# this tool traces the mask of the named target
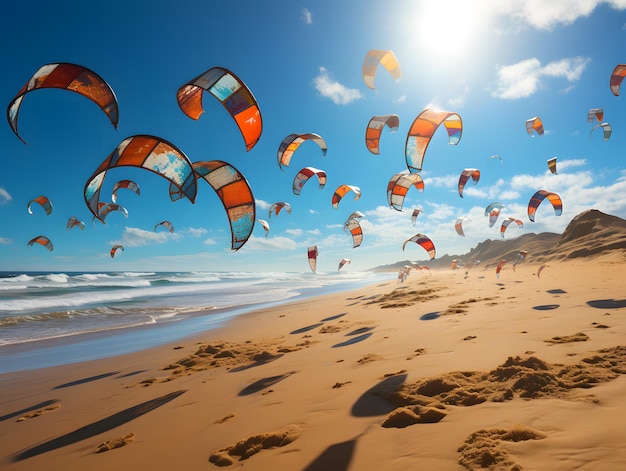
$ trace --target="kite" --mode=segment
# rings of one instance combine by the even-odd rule
[[[402,211],[402,208],[405,197],[411,187],[413,186],[420,192],[424,192],[424,182],[420,174],[416,173],[409,173],[406,171],[392,175],[387,187],[387,197],[389,205],[398,211]]]
[[[432,137],[441,124],[443,123],[448,133],[450,145],[457,145],[461,138],[462,130],[462,122],[461,117],[457,113],[444,111],[437,111],[430,109],[425,109],[414,120],[407,134],[405,149],[405,156],[407,167],[411,173],[416,173],[421,171],[426,151]]]
[[[489,214],[489,227],[492,227],[496,222],[500,214],[501,208],[495,207],[497,208],[492,209]]]
[[[535,223],[535,214],[539,205],[546,197],[550,201],[554,209],[556,217],[562,215],[562,201],[559,195],[555,193],[544,190],[539,190],[532,196],[529,202],[528,207],[528,216],[531,221]]]
[[[362,68],[362,74],[365,84],[371,89],[375,89],[374,81],[378,65],[381,64],[391,75],[396,82],[400,81],[402,77],[402,73],[399,64],[395,55],[391,50],[370,50],[365,56]]]
[[[99,75],[83,66],[67,63],[52,63],[40,67],[10,102],[7,111],[7,117],[12,130],[22,142],[27,143],[18,133],[18,118],[20,107],[26,94],[37,89],[49,88],[65,89],[83,95],[98,105],[103,112],[107,115],[116,130],[118,126],[118,104],[114,93],[110,86]]]
[[[496,202],[492,202],[485,208],[484,215],[487,216],[490,214],[493,209],[502,209],[505,205],[501,204],[503,203]]]
[[[417,218],[420,212],[423,212],[423,210],[419,209],[414,209],[412,213],[412,224],[415,225],[416,223]]]
[[[349,219],[344,225],[344,233],[347,229],[352,236],[353,240],[353,248],[359,247],[362,244],[363,234],[361,226],[357,219]]]
[[[124,251],[124,247],[123,246],[118,244],[119,245],[114,245],[111,249],[110,254],[111,258],[114,258],[118,250]]]
[[[342,258],[340,262],[339,263],[338,268],[338,272],[340,271],[343,266],[347,264],[351,264],[351,260],[346,258]]]
[[[270,228],[269,224],[266,220],[260,219],[256,219],[263,228],[265,233],[265,237],[267,237],[269,233]]]
[[[596,128],[600,128],[599,127],[603,129],[603,141],[607,141],[610,137],[612,133],[612,127],[609,123],[605,122],[596,125],[591,129],[590,134],[590,140],[592,137],[593,132]]]
[[[347,223],[350,219],[359,219],[365,217],[360,211],[356,211],[352,213],[351,213],[349,217],[347,218],[345,223],[343,224]]]
[[[231,250],[235,251],[240,249],[247,241],[251,235],[256,217],[256,209],[254,197],[249,184],[243,175],[234,166],[219,160],[193,162],[193,169],[198,178],[203,178],[216,192],[226,211],[231,230]]]
[[[457,219],[455,223],[455,229],[458,234],[462,236],[465,236],[462,226],[464,220],[472,221],[467,217],[461,217]]]
[[[537,272],[538,279],[539,277],[540,279],[540,275],[543,270],[547,265],[544,264],[540,266]]]
[[[194,79],[180,87],[177,92],[177,102],[182,111],[191,118],[197,121],[203,112],[202,101],[203,91],[207,91],[217,98],[235,121],[245,142],[246,151],[250,151],[259,140],[262,132],[262,119],[258,104],[252,93],[243,81],[232,72],[224,68],[218,67],[213,67]]]
[[[316,266],[318,253],[318,249],[317,246],[310,246],[307,251],[308,261],[310,267],[313,272],[316,272]]]
[[[283,202],[276,202],[271,205],[268,212],[269,214],[269,219],[271,219],[272,211],[277,216],[283,208],[289,214],[291,214],[291,207],[289,203]]]
[[[84,230],[86,224],[82,221],[78,220],[75,216],[71,216],[68,220],[66,226],[67,229],[69,230],[75,227],[79,227],[80,230]]]
[[[319,184],[319,190],[323,189],[326,183],[327,177],[326,172],[322,170],[317,169],[313,167],[305,167],[298,172],[293,181],[293,192],[295,195],[299,195],[304,185],[313,175],[317,176]]]
[[[458,191],[461,198],[463,198],[463,190],[467,182],[471,178],[476,186],[480,178],[480,170],[473,168],[465,168],[462,172],[459,178],[458,185]]]
[[[42,235],[40,235],[30,240],[27,245],[31,246],[36,243],[41,245],[45,247],[49,252],[53,251],[53,245],[51,241],[46,237]]]
[[[543,124],[540,118],[537,116],[532,118],[531,118],[526,121],[526,129],[528,133],[531,137],[534,137],[533,131],[540,136],[544,134],[544,129]]]
[[[355,200],[358,200],[361,196],[361,192],[359,187],[344,184],[339,186],[335,191],[332,198],[332,206],[336,209],[338,209],[339,202],[340,202],[344,195],[350,191],[353,191],[355,194]]]
[[[170,233],[174,233],[174,227],[172,223],[169,221],[165,220],[160,222],[154,226],[154,232],[157,232],[157,229],[160,225],[161,226],[167,229]]]
[[[500,261],[496,268],[496,277],[498,278],[503,266],[507,263],[507,260],[504,259]]]
[[[292,157],[294,153],[304,141],[310,140],[318,145],[322,152],[322,158],[327,154],[327,146],[325,141],[319,134],[313,133],[305,133],[303,134],[291,134],[284,138],[279,147],[277,155],[278,164],[282,171],[284,166],[289,166]]]
[[[598,122],[602,122],[604,114],[604,112],[602,108],[591,108],[588,112],[587,119],[588,123],[592,124],[593,123],[597,120]]]
[[[120,180],[114,184],[112,191],[112,202],[115,203],[117,202],[117,193],[118,189],[122,188],[127,189],[133,192],[138,196],[140,195],[140,189],[138,185],[134,181],[128,180]]]
[[[610,79],[610,88],[613,95],[618,96],[620,95],[620,87],[623,80],[626,75],[626,64],[618,64],[612,72]]]
[[[519,228],[523,228],[523,223],[521,220],[511,217],[509,217],[503,221],[500,230],[501,235],[504,239],[504,235],[507,228],[512,222],[516,223]]]
[[[502,167],[503,163],[503,160],[501,156],[499,155],[492,155],[488,158],[491,160],[496,158],[500,160],[500,164]]]
[[[414,242],[419,245],[426,250],[429,255],[431,260],[435,258],[436,252],[434,244],[430,238],[420,233],[415,234],[415,235],[408,239],[403,243],[402,250],[404,251],[405,247],[408,242]]]
[[[105,220],[108,214],[114,211],[120,212],[128,219],[128,212],[126,208],[118,204],[114,203],[110,203],[100,202],[98,206],[98,215],[93,217],[92,221],[95,225],[95,219],[99,219],[105,225]]]
[[[394,114],[395,115],[387,115],[373,116],[369,122],[366,129],[365,140],[367,149],[373,154],[380,154],[379,143],[380,138],[384,126],[387,125],[391,133],[395,133],[398,129],[399,125],[399,116]]]
[[[528,254],[528,251],[522,250],[518,252],[518,256],[517,260],[513,263],[513,269],[515,272],[515,266],[518,264],[524,262]]]
[[[91,212],[96,218],[101,219],[98,213],[100,194],[103,182],[108,170],[115,167],[128,166],[146,169],[170,181],[170,197],[173,201],[186,196],[194,204],[198,187],[191,163],[186,155],[172,144],[158,137],[146,135],[136,135],[124,139],[99,166],[87,181],[84,188],[84,198]]]
[[[32,208],[32,203],[38,203],[45,211],[46,215],[50,215],[52,212],[52,205],[50,201],[47,197],[42,195],[35,198],[28,203],[27,209],[29,214],[34,214]]]
[[[552,174],[556,174],[557,172],[556,165],[557,161],[557,157],[556,156],[552,158],[547,160],[547,164],[549,169]]]

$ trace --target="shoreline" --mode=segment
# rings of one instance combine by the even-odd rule
[[[87,332],[0,346],[0,374],[23,370],[29,370],[100,359],[121,354],[131,353],[178,341],[183,341],[186,337],[195,336],[199,330],[206,332],[221,328],[238,317],[253,311],[269,308],[335,293],[360,289],[365,285],[378,282],[369,280],[365,282],[352,281],[314,288],[303,289],[293,296],[275,301],[253,303],[242,305],[201,310],[188,312],[183,319],[177,320],[171,319],[159,322]],[[379,273],[374,275],[381,281],[385,274]],[[78,354],[85,355],[85,351],[90,353],[80,359],[75,359]]]
[[[0,462],[8,471],[56,469],[101,471],[132,466],[160,469],[229,469],[242,466],[261,471],[277,469],[322,470],[383,469],[387,470],[428,469],[459,471],[470,468],[471,459],[487,448],[494,461],[488,469],[622,469],[626,464],[622,418],[626,413],[626,341],[626,292],[621,281],[626,273],[623,259],[605,257],[591,261],[551,263],[538,280],[532,264],[502,271],[498,280],[492,270],[473,271],[466,280],[462,271],[435,270],[430,277],[412,273],[402,285],[393,280],[250,311],[233,319],[224,326],[139,352],[85,362],[0,375],[4,398],[0,399],[0,434],[6,442]],[[111,447],[104,453],[95,452],[100,445]],[[507,432],[521,439],[507,442]]]

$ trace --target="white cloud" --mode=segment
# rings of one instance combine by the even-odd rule
[[[185,234],[188,234],[192,237],[199,237],[207,233],[207,230],[203,228],[191,228],[191,227],[181,231],[181,232]]]
[[[573,23],[579,18],[589,16],[599,5],[604,4],[618,10],[622,10],[626,8],[626,0],[553,0],[549,1],[541,0],[520,0],[513,2],[493,2],[497,7],[499,14],[510,16],[533,27],[542,30],[550,30],[559,24],[566,25]]]
[[[338,82],[331,79],[326,68],[320,66],[320,72],[318,76],[314,78],[314,84],[317,91],[323,96],[331,99],[335,104],[342,105],[348,104],[363,97],[358,89],[350,89]]]
[[[533,94],[544,86],[543,78],[548,77],[565,78],[569,83],[579,80],[590,59],[583,57],[574,57],[551,62],[544,66],[541,63],[537,58],[533,58],[524,60],[515,64],[500,67],[497,72],[497,81],[496,90],[492,92],[492,96],[502,99],[517,99],[527,97]]]
[[[280,236],[266,238],[262,238],[251,236],[246,243],[246,248],[257,251],[279,251],[294,250],[298,247],[295,241],[289,238]]]
[[[205,245],[216,245],[217,243],[214,239],[210,238],[208,238],[201,242]]]
[[[303,234],[303,230],[301,229],[289,229],[285,230],[286,233],[295,237],[297,237]]]
[[[406,95],[402,95],[396,99],[395,99],[391,101],[395,104],[400,104],[405,103],[407,99]]]
[[[161,244],[171,240],[175,240],[180,238],[180,235],[175,233],[171,233],[167,231],[160,232],[148,231],[142,229],[130,227],[125,227],[124,231],[122,235],[122,239],[120,243],[126,247],[134,247]]]
[[[12,197],[7,191],[4,187],[0,187],[0,204],[5,204],[12,201]]]
[[[301,11],[301,13],[300,18],[307,24],[312,24],[313,20],[313,15],[308,9],[303,7]]]
[[[8,238],[0,237],[0,244],[11,244],[13,243],[12,239]]]
[[[269,203],[263,200],[255,199],[255,205],[260,209],[268,210],[271,205],[271,203]]]

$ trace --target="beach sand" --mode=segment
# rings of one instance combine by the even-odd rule
[[[497,279],[494,267],[476,266],[466,274],[464,269],[413,270],[404,283],[386,282],[358,290],[308,299],[243,315],[222,328],[158,348],[127,355],[57,367],[0,375],[0,467],[9,471],[52,469],[102,471],[134,469],[200,470],[244,468],[254,470],[452,470],[475,469],[514,470],[626,470],[626,266],[622,253],[587,259],[550,262],[537,278],[538,265],[528,260],[514,269],[507,264]]]

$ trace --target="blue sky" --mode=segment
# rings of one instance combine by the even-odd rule
[[[68,61],[88,67],[103,77],[115,91],[119,104],[119,127],[117,131],[93,102],[66,90],[38,90],[26,95],[20,111],[19,130],[27,145],[16,138],[7,122],[0,130],[3,153],[0,176],[0,270],[108,271],[199,270],[308,271],[307,246],[318,245],[318,271],[334,272],[343,256],[353,260],[345,269],[356,271],[405,259],[425,261],[426,253],[415,244],[402,249],[403,242],[418,232],[431,237],[439,255],[465,253],[485,239],[500,239],[500,221],[507,216],[522,219],[525,227],[508,226],[507,239],[529,232],[561,232],[574,215],[591,208],[626,218],[626,177],[622,154],[626,139],[626,98],[612,95],[608,83],[615,65],[626,62],[626,1],[524,1],[415,1],[325,0],[308,3],[278,1],[206,2],[193,1],[107,2],[105,6],[82,2],[30,2],[27,16],[22,2],[4,0],[0,6],[4,52],[0,96],[6,106],[41,65]],[[135,134],[151,134],[166,139],[184,151],[191,161],[223,159],[244,173],[256,198],[257,217],[271,222],[268,238],[258,223],[249,241],[238,252],[231,252],[228,220],[215,192],[201,180],[195,205],[186,200],[170,202],[167,181],[149,172],[126,168],[108,172],[103,195],[120,179],[133,179],[141,187],[141,196],[120,190],[117,201],[128,209],[128,218],[114,212],[94,228],[82,191],[88,177],[122,140]],[[246,83],[259,102],[264,129],[258,144],[248,153],[235,123],[216,99],[205,93],[203,116],[195,122],[183,114],[175,100],[179,86],[214,66],[229,68]],[[422,168],[426,191],[409,190],[402,213],[388,207],[386,187],[392,175],[406,169],[404,149],[408,129],[417,115],[428,106],[458,113],[464,122],[459,145],[450,146],[443,126],[432,139]],[[375,91],[366,86],[360,73],[364,57],[370,49],[393,50],[400,64],[403,78],[397,83],[379,66]],[[280,170],[277,161],[278,144],[290,133],[320,133],[329,147],[325,157],[313,142],[305,142],[293,156],[290,166]],[[401,122],[396,134],[383,129],[379,156],[367,152],[364,130],[372,115],[397,114]],[[547,201],[539,207],[534,224],[526,215],[527,202],[539,188],[560,194],[564,213],[557,217]],[[329,178],[322,191],[311,181],[297,197],[292,191],[293,177],[305,165],[325,170]],[[601,107],[614,132],[606,143],[586,120],[588,109]],[[355,210],[362,212],[363,244],[356,249],[342,227],[346,217]],[[350,192],[335,210],[330,203],[334,190],[341,184],[358,185],[363,195],[356,201]],[[463,200],[457,193],[458,176],[465,167],[481,170],[480,182],[466,185]],[[53,214],[27,213],[27,203],[38,195],[47,195],[53,203]],[[499,223],[490,228],[483,209],[494,200],[505,204]],[[539,115],[546,127],[544,136],[529,137],[524,121]],[[291,203],[292,213],[268,217],[269,205],[280,200]],[[52,239],[54,252],[26,243],[39,234]],[[70,215],[87,222],[85,231],[65,229]],[[152,230],[162,220],[171,220],[176,232]],[[557,156],[558,175],[550,174],[545,161]],[[464,216],[464,238],[455,233],[454,222]],[[113,260],[108,253],[115,243],[126,249]],[[412,208],[423,208],[414,227],[411,222]]]

